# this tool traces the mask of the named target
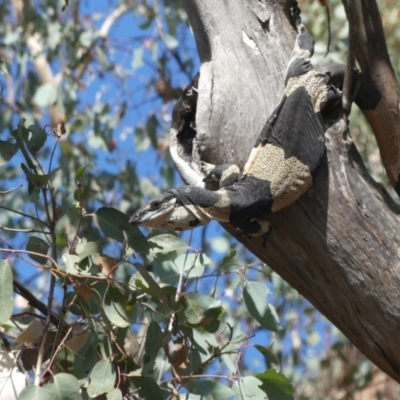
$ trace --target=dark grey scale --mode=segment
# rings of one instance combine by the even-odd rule
[[[288,67],[285,80],[285,87],[290,79],[297,76],[304,74],[313,69],[313,66],[310,61],[303,58],[297,58],[292,61],[291,62]]]
[[[217,192],[210,191],[203,188],[191,186],[184,186],[176,189],[171,189],[170,192],[174,194],[184,206],[197,206],[204,209],[214,207],[220,198]]]
[[[354,69],[352,77],[352,83],[351,92],[356,94],[355,95],[354,101],[361,110],[374,110],[383,97],[372,82],[358,71]],[[346,68],[345,65],[337,63],[329,62],[316,67],[316,70],[329,76],[330,80],[329,79],[330,84],[342,90]]]
[[[205,224],[211,219],[229,223],[246,233],[257,235],[266,233],[265,215],[288,205],[297,200],[312,183],[312,177],[315,173],[325,152],[323,119],[319,107],[325,107],[326,94],[328,104],[340,101],[340,94],[331,84],[331,75],[312,71],[313,67],[309,59],[313,53],[314,41],[305,28],[300,25],[295,47],[286,75],[287,93],[266,123],[257,140],[244,170],[244,175],[240,180],[238,167],[227,164],[214,166],[204,163],[200,166],[206,175],[204,182],[219,181],[220,189],[215,192],[199,187],[186,186],[170,190],[164,204],[155,204],[156,210],[152,209],[151,201],[136,213],[140,217],[131,219],[133,224],[153,227],[158,226],[171,228],[186,229]]]
[[[300,32],[297,36],[295,46],[291,60],[289,62],[286,73],[285,82],[285,87],[291,78],[299,76],[313,69],[313,65],[311,64],[310,59],[313,54],[314,50],[314,40],[306,29],[302,24],[299,28]]]
[[[307,51],[310,53],[309,57],[313,56],[314,50],[314,45],[315,43],[312,37],[307,30],[302,24],[299,29],[300,29],[300,33],[298,35],[297,34],[295,51],[297,50],[296,47],[302,50]]]
[[[230,200],[230,213],[229,222],[234,226],[249,234],[256,234],[261,228],[257,220],[261,218],[266,214],[270,213],[273,200],[271,191],[270,182],[254,177],[246,177],[230,187],[225,188]]]
[[[284,98],[278,110],[275,111],[278,117],[267,123],[264,127],[256,143],[256,147],[267,144],[271,144],[284,149],[285,158],[295,157],[313,171],[317,168],[323,155],[325,150],[324,137],[324,130],[320,113],[315,113],[310,96],[304,87],[299,87],[288,97]]]

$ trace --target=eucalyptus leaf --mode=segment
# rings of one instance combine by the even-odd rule
[[[27,128],[31,134],[29,139],[26,143],[27,148],[30,152],[31,154],[35,154],[42,148],[45,143],[47,139],[47,135],[45,131],[40,127],[36,125],[31,125]]]
[[[123,396],[121,390],[117,388],[114,389],[107,393],[106,398],[108,400],[123,400]]]
[[[38,253],[43,255],[47,255],[49,247],[50,247],[48,243],[42,239],[38,237],[34,236],[30,236],[28,242],[26,246],[26,250],[30,252]],[[28,253],[29,257],[35,261],[41,264],[43,264],[47,262],[47,258],[41,256],[37,254],[34,254]]]
[[[293,387],[288,379],[282,374],[278,372],[274,369],[270,369],[262,373],[256,374],[256,378],[260,380],[262,383],[260,386],[263,391],[267,394],[269,399],[280,400],[294,400],[294,391]]]
[[[79,181],[80,180],[81,180],[86,170],[90,165],[90,163],[86,163],[86,164],[82,166],[77,169],[75,175],[75,179]]]
[[[56,86],[52,83],[51,82],[47,82],[43,84],[37,89],[35,94],[33,98],[34,103],[40,107],[46,107],[53,104],[57,101],[57,90]]]
[[[278,357],[268,348],[264,346],[259,345],[255,345],[255,347],[264,357],[264,359],[266,363],[267,368],[273,368],[277,370],[278,372],[280,369],[280,363]]]
[[[230,388],[226,386],[221,383],[207,379],[192,378],[185,386],[194,394],[198,394],[204,397],[204,399],[217,400],[225,400],[229,399],[234,396],[234,392]]]
[[[128,216],[112,207],[103,207],[94,212],[94,222],[106,236],[116,240],[122,243],[125,241],[124,231],[126,235],[129,246],[141,253],[147,254],[149,246],[143,235],[138,228],[130,225]]]
[[[145,348],[145,354],[143,360],[145,364],[155,360],[159,351],[162,346],[162,332],[160,326],[155,321],[151,321],[148,327],[146,335]]]
[[[94,212],[94,221],[96,224],[106,236],[114,239],[122,243],[124,240],[123,230],[127,230],[129,227],[129,221],[127,216],[123,213],[111,207],[103,207]]]
[[[107,393],[114,389],[114,386],[116,382],[116,374],[115,369],[113,365],[110,361],[106,360],[100,360],[94,367],[91,372],[90,377],[90,383],[87,389],[88,395],[93,398],[94,398],[102,394]]]
[[[144,64],[143,58],[144,52],[144,50],[141,46],[140,48],[138,48],[133,51],[132,64],[133,69],[137,69],[143,66]]]
[[[204,274],[205,266],[211,264],[211,260],[204,254],[200,253],[201,254],[191,253],[189,254],[182,254],[175,259],[174,263],[179,271],[183,271],[187,272],[187,276],[191,278],[195,278],[200,277]]]
[[[18,144],[11,141],[8,141],[0,140],[0,166],[4,165],[6,163],[12,159],[12,158],[17,152],[19,148]]]
[[[46,384],[44,387],[51,397],[52,400],[81,400],[82,398],[79,393],[80,389],[80,384],[76,377],[69,374],[63,373],[59,373],[53,376],[53,383]]]
[[[176,236],[169,234],[159,234],[148,239],[150,243],[154,243],[157,246],[152,249],[149,256],[152,260],[157,254],[166,254],[174,252],[177,252],[177,254],[180,254],[187,250],[189,247],[185,242]]]
[[[162,298],[163,294],[159,285],[143,265],[139,263],[135,263],[134,265],[140,274],[146,282],[148,287],[146,291],[148,293],[152,296],[158,298]]]
[[[135,377],[137,376],[131,378],[131,380],[139,391],[139,395],[145,400],[163,400],[163,392],[160,388],[156,381],[152,378],[148,377]]]
[[[164,43],[168,49],[175,49],[179,44],[178,40],[169,34],[167,33],[161,33],[161,35],[160,35]]]
[[[99,361],[97,352],[98,348],[98,339],[96,333],[90,333],[88,339],[83,347],[75,354],[73,368],[73,372],[74,376],[78,379],[82,379],[88,376],[88,374],[96,364]]]
[[[243,400],[270,400],[275,399],[267,396],[267,395],[260,387],[262,383],[260,380],[252,376],[247,376],[237,379],[233,385],[233,389],[238,399]]]
[[[268,289],[265,283],[251,281],[247,281],[244,288],[243,292],[243,296],[245,304],[248,310],[252,317],[256,319],[260,325],[264,328],[272,331],[276,331],[280,330],[279,322],[273,308],[267,301],[266,297],[268,293]]]
[[[25,387],[19,395],[17,400],[53,400],[51,396],[47,391],[47,390],[41,387],[33,385],[32,385]]]
[[[117,289],[113,287],[109,287],[105,295],[104,300],[104,311],[111,323],[122,328],[126,327],[135,322],[136,316],[135,309],[128,305],[128,298]]]
[[[29,182],[34,184],[39,187],[42,187],[47,185],[48,183],[60,169],[61,168],[57,168],[52,171],[48,174],[39,174],[33,173],[28,169],[24,163],[21,163],[21,167],[28,181]]]
[[[14,305],[13,302],[13,275],[11,267],[7,260],[0,260],[0,305],[1,303],[0,312],[0,325],[6,323],[9,319],[11,317]]]

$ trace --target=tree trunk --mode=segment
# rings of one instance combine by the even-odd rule
[[[251,251],[286,280],[342,331],[371,361],[400,383],[400,293],[400,239],[398,234],[400,227],[399,208],[380,185],[369,176],[348,133],[346,117],[342,114],[334,121],[326,121],[326,139],[327,155],[312,188],[295,203],[279,212],[270,215],[272,231],[264,244],[262,238],[246,238],[237,235],[233,227],[223,226]],[[193,142],[193,160],[199,159],[216,164],[228,162],[236,164],[243,168],[254,142],[268,117],[278,103],[283,93],[285,69],[294,44],[295,32],[289,21],[289,3],[270,0],[232,0],[228,1],[184,0],[194,33],[201,63],[196,119],[197,132]]]

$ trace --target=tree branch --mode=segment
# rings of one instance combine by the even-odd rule
[[[272,231],[268,238],[248,238],[238,235],[234,227],[224,226],[243,244],[284,278],[340,329],[373,362],[400,383],[400,343],[397,339],[400,328],[400,304],[397,299],[400,285],[400,241],[398,233],[400,228],[400,210],[386,193],[368,174],[355,147],[347,133],[347,118],[341,113],[331,121],[326,121],[326,139],[327,155],[311,189],[294,204],[270,216]],[[289,1],[284,4],[266,1],[248,1],[210,2],[206,0],[185,0],[184,3],[192,25],[201,62],[196,119],[197,132],[193,140],[193,158],[213,163],[233,162],[242,168],[263,125],[283,94],[283,77],[296,34],[289,21],[288,14]]]
[[[375,0],[343,0],[349,22],[350,32],[354,32],[357,45],[356,53],[362,72],[373,84],[381,97],[372,110],[363,111],[372,128],[380,150],[382,161],[390,180],[400,197],[400,115],[399,111],[400,97],[400,90],[389,57],[378,6]]]

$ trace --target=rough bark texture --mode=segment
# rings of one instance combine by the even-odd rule
[[[327,317],[369,358],[384,371],[400,382],[400,342],[398,338],[400,330],[400,237],[400,211],[384,190],[370,178],[348,134],[346,117],[338,115],[336,121],[327,121],[326,143],[327,156],[314,185],[299,201],[270,217],[273,229],[264,246],[262,239],[237,237],[244,245],[285,279]],[[296,35],[288,20],[288,4],[270,0],[232,0],[226,1],[186,0],[185,4],[194,32],[201,62],[196,122],[197,128],[193,158],[199,158],[212,163],[233,162],[243,168],[252,146],[262,126],[282,96],[284,74]],[[228,231],[235,235],[233,227],[225,226]]]
[[[400,197],[400,90],[390,61],[378,7],[375,0],[343,0],[350,27],[351,34],[350,39],[351,49],[354,53],[363,73],[371,82],[381,97],[379,102],[373,109],[364,113],[375,134],[380,151],[382,161],[391,182]]]

